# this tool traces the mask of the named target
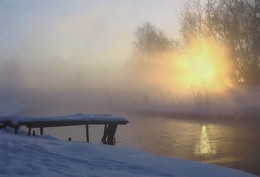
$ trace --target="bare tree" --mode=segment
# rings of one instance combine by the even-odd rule
[[[243,80],[251,84],[260,84],[260,12],[260,0],[208,0],[205,5],[202,5],[200,1],[195,1],[191,4],[187,4],[185,9],[182,13],[181,24],[181,33],[185,42],[191,38],[199,40],[201,36],[206,36],[216,41],[220,44],[225,44],[228,48],[232,62],[234,65],[234,75],[236,75],[236,80],[239,81]]]
[[[134,42],[134,44],[137,50],[137,53],[138,57],[145,61],[148,60],[155,58],[163,52],[164,52],[171,49],[172,47],[173,42],[165,36],[165,34],[160,30],[150,23],[148,22],[137,28],[136,33],[136,39]]]

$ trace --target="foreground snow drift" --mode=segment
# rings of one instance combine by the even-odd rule
[[[44,177],[49,176],[62,177],[66,176],[70,177],[101,176],[127,176],[131,177],[136,176],[162,176],[167,177],[174,176],[176,177],[181,176],[190,177],[188,176],[209,177],[249,177],[254,175],[245,172],[218,166],[182,160],[173,159],[156,156],[136,150],[127,148],[94,144],[67,142],[60,141],[49,137],[44,136],[40,138],[34,137],[28,137],[24,135],[13,135],[1,130],[0,133],[0,176],[10,177],[21,176],[40,176]]]

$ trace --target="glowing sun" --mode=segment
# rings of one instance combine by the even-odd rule
[[[231,66],[228,59],[225,49],[217,45],[213,42],[208,40],[204,40],[199,42],[192,42],[184,53],[179,55],[174,61],[175,69],[172,74],[175,75],[174,79],[177,80],[177,84],[183,88],[188,88],[195,87],[200,88],[208,86],[216,90],[221,91],[228,87],[232,87],[232,84],[230,76]]]

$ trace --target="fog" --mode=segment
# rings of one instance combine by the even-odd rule
[[[53,104],[54,105],[60,105],[67,104],[77,106],[84,105],[93,109],[107,105],[111,105],[111,100],[117,100],[115,104],[120,100],[125,91],[135,84],[129,82],[128,62],[132,57],[134,34],[136,27],[146,21],[151,21],[159,25],[166,30],[174,30],[176,24],[174,6],[181,6],[177,1],[170,1],[166,0],[162,2],[152,1],[110,1],[109,3],[105,1],[87,1],[79,0],[75,1],[65,0],[50,1],[52,0],[40,1],[25,0],[23,1],[15,1],[1,0],[0,5],[0,76],[1,98],[19,100],[28,104],[41,106]]]
[[[187,104],[186,97],[192,105],[200,105],[202,101],[208,104],[210,98],[207,96],[212,95],[213,103],[225,97],[225,102],[229,104],[229,99],[224,95],[208,94],[209,89],[204,86],[200,93],[189,85],[188,88],[181,87],[177,82],[172,82],[171,76],[178,78],[178,74],[172,72],[171,63],[167,62],[154,68],[149,66],[133,67],[134,54],[133,43],[137,26],[147,21],[157,24],[167,35],[176,35],[178,16],[176,11],[182,7],[182,2],[169,0],[159,1],[115,1],[89,1],[79,0],[75,1],[69,0],[50,0],[38,1],[28,0],[20,1],[16,0],[12,1],[2,0],[0,4],[0,84],[1,90],[0,95],[2,100],[8,100],[12,99],[34,107],[61,109],[69,113],[81,111],[88,112],[112,112],[116,110],[150,110],[169,111],[173,108],[183,110],[182,106]]]

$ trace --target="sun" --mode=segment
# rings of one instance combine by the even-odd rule
[[[232,74],[233,72],[231,60],[229,59],[229,55],[224,46],[220,46],[213,41],[204,39],[206,40],[194,41],[184,47],[186,49],[179,52],[173,51],[167,52],[157,56],[158,57],[146,63],[138,71],[138,77],[141,78],[142,84],[146,84],[151,91],[154,87],[154,91],[159,88],[161,92],[165,91],[166,93],[173,91],[175,95],[189,99],[194,93],[207,95],[209,93],[218,93],[222,94],[229,89],[234,87],[232,80]]]
[[[230,65],[227,53],[224,48],[221,47],[215,43],[209,40],[204,40],[200,41],[194,41],[188,46],[186,51],[182,53],[177,57],[173,59],[174,65],[172,74],[176,83],[177,80],[177,85],[183,88],[189,88],[194,87],[201,88],[205,88],[205,86],[213,88],[213,86],[215,90],[222,91],[229,87],[232,87],[231,76],[230,78],[231,69],[231,65]]]

